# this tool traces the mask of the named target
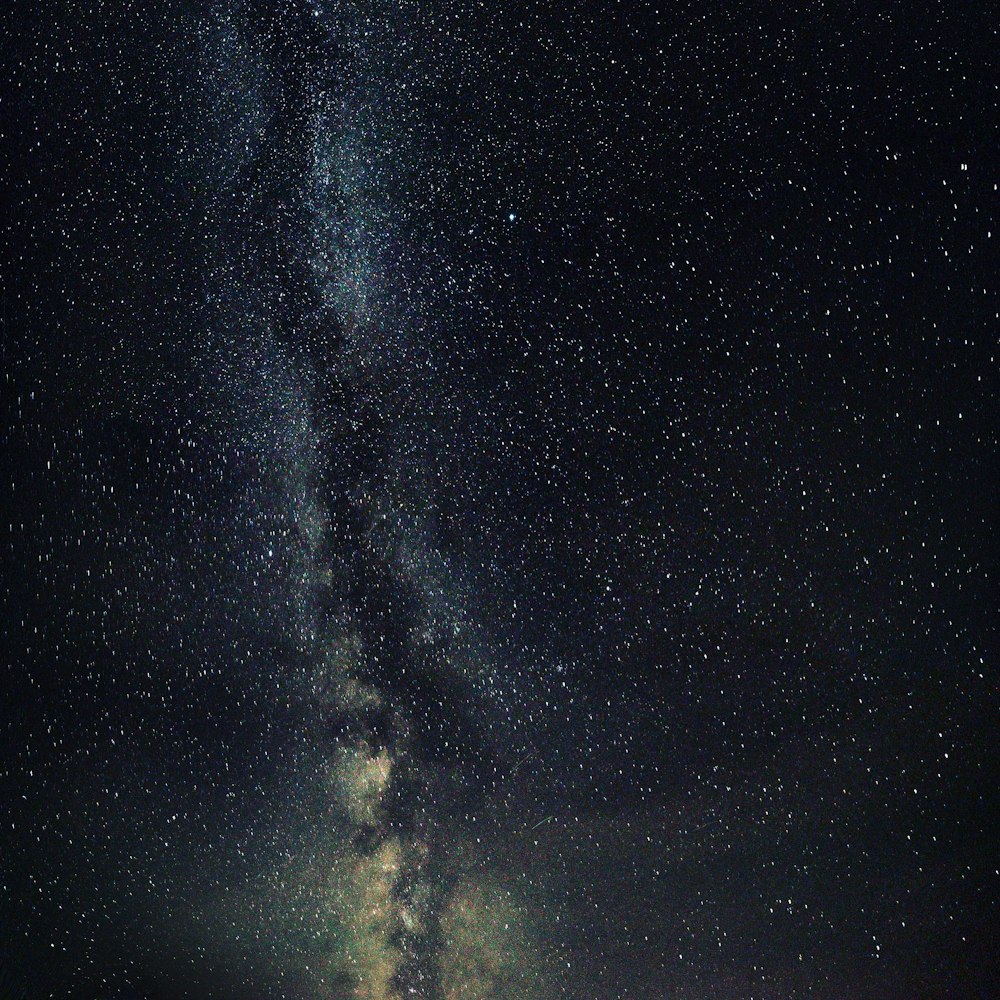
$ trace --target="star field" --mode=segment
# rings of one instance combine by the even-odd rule
[[[0,996],[382,1000],[990,997],[995,987],[997,674],[993,607],[997,350],[995,24],[937,2],[913,7],[591,4],[529,6],[317,0],[88,5],[48,1],[11,12],[2,134],[11,210],[3,295],[2,624],[5,684],[0,710]]]

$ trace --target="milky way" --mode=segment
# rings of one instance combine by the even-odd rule
[[[7,680],[0,719],[0,997],[460,1000],[989,997],[994,986],[997,685],[991,536],[995,502],[995,136],[987,126],[993,29],[949,11],[559,4],[532,6],[315,0],[89,5],[44,1],[13,14],[3,140],[13,208],[3,302],[3,645]]]
[[[326,813],[347,841],[335,859],[322,854],[320,863],[338,866],[335,893],[347,943],[333,962],[332,983],[363,997],[444,996],[442,956],[458,943],[446,940],[441,916],[456,895],[484,790],[495,784],[518,747],[485,735],[483,712],[496,712],[508,692],[499,652],[478,633],[457,585],[463,574],[434,543],[436,508],[431,451],[447,439],[431,422],[448,397],[437,369],[448,361],[441,304],[431,292],[437,248],[421,239],[408,174],[433,168],[432,156],[411,134],[429,130],[417,96],[406,94],[420,61],[404,15],[387,7],[367,12],[320,8],[219,12],[205,49],[217,94],[255,95],[229,118],[214,208],[224,220],[215,270],[218,330],[209,335],[209,368],[237,393],[250,391],[269,408],[252,426],[268,454],[287,441],[289,521],[295,525],[300,587],[292,624],[297,634],[294,689],[306,707],[330,802]],[[458,959],[458,981],[468,978],[461,966],[481,964],[490,946],[479,934]]]

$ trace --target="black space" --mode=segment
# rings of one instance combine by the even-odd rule
[[[2,582],[3,694],[0,711],[0,997],[513,1000],[645,998],[983,998],[997,996],[996,472],[998,36],[988,11],[954,4],[493,4],[304,1],[39,3],[8,7],[3,31]]]

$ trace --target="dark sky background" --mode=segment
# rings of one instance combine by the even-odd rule
[[[4,215],[0,773],[0,997],[514,1000],[645,998],[983,998],[997,995],[996,586],[997,25],[953,4],[488,4],[310,0],[74,4],[44,1],[12,7],[3,34]]]

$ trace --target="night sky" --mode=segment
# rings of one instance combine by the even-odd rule
[[[0,997],[106,1000],[661,1000],[922,1000],[1000,996],[995,578],[998,169],[997,19],[954,3],[488,3],[339,0],[37,2],[7,8],[2,47],[4,227],[0,532]]]

